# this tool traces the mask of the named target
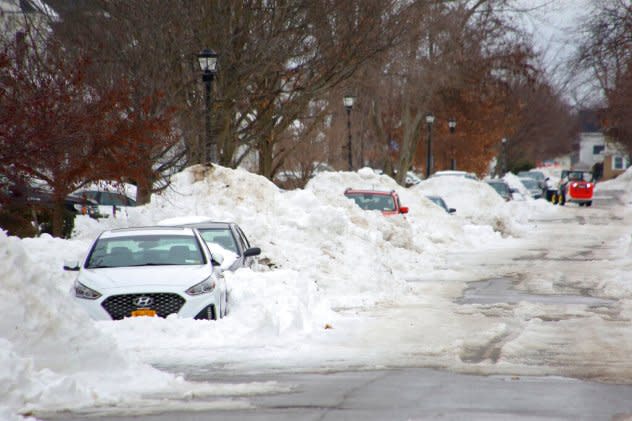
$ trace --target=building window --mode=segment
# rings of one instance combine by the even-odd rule
[[[594,145],[593,148],[593,154],[596,155],[603,153],[605,148],[605,145]]]
[[[625,168],[625,163],[623,157],[619,156],[613,156],[613,163],[612,165],[614,170],[624,170]]]

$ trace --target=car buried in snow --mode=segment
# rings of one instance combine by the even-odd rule
[[[395,190],[386,191],[376,190],[368,190],[347,188],[343,194],[348,198],[353,200],[361,209],[368,210],[375,210],[380,211],[383,215],[388,216],[403,214],[407,214],[409,210],[408,207],[401,206],[399,196]]]
[[[516,190],[511,188],[507,183],[507,182],[502,179],[491,179],[484,181],[496,191],[496,193],[506,201],[510,201],[513,199],[513,195],[517,192]]]
[[[528,177],[519,177],[519,180],[528,192],[531,197],[535,199],[542,198],[543,194],[543,190],[535,179]]]
[[[452,214],[456,212],[456,209],[452,208],[449,208],[444,200],[441,196],[431,195],[427,195],[426,198],[428,199],[436,205],[440,207],[447,213]]]
[[[262,253],[260,247],[253,247],[245,234],[238,224],[233,222],[223,222],[213,221],[209,219],[200,219],[192,218],[188,221],[184,218],[174,218],[161,221],[157,224],[163,226],[169,225],[195,228],[206,243],[214,257],[220,255],[222,259],[221,268],[225,270],[234,271],[241,268],[252,268],[256,261],[256,257]]]
[[[225,280],[203,239],[195,229],[183,227],[153,227],[116,229],[102,232],[93,243],[88,254],[82,263],[66,262],[63,269],[79,272],[70,293],[94,320],[120,320],[125,318],[142,316],[165,317],[173,314],[185,318],[217,320],[226,314],[228,302]]]

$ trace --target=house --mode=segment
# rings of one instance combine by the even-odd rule
[[[606,147],[604,152],[603,169],[603,175],[602,180],[606,180],[614,178],[623,173],[630,165],[630,158],[625,148],[613,141],[608,137],[606,137]]]
[[[602,180],[605,180],[613,178],[624,172],[630,165],[630,160],[627,152],[625,148],[607,136],[599,118],[596,110],[582,110],[579,114],[581,131],[578,141],[575,146],[575,150],[571,157],[571,164],[573,169],[592,170],[595,172],[595,176]]]

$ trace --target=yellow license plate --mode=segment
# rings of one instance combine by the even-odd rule
[[[156,317],[156,315],[157,315],[155,310],[144,308],[140,308],[142,309],[138,309],[131,312],[131,316],[134,317],[144,317],[142,316],[149,317]]]

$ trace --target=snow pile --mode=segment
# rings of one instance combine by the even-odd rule
[[[604,192],[623,191],[620,198],[622,202],[629,205],[632,204],[632,167],[629,167],[624,173],[613,179],[601,182],[597,182],[595,186],[595,192]]]
[[[540,217],[545,216],[552,216],[557,214],[561,214],[564,212],[560,208],[545,200],[544,198],[535,200],[531,197],[527,189],[517,176],[512,173],[508,173],[502,178],[512,188],[516,188],[525,199],[525,200],[519,203],[512,201],[507,204],[514,216],[520,220],[524,221],[529,219],[536,215]]]
[[[76,222],[76,238],[89,238],[105,227],[154,224],[164,219],[195,215],[220,221],[235,221],[244,229],[253,245],[263,248],[262,260],[274,267],[300,272],[302,281],[316,283],[328,299],[335,302],[343,301],[348,305],[350,301],[367,304],[404,291],[405,285],[402,280],[416,275],[420,264],[428,268],[442,264],[441,251],[447,248],[465,247],[497,240],[498,234],[485,227],[470,227],[460,218],[449,215],[425,198],[423,194],[402,188],[391,178],[366,169],[357,172],[323,172],[316,176],[304,190],[282,191],[265,178],[239,169],[233,170],[221,167],[205,168],[198,165],[174,176],[172,188],[161,195],[155,195],[149,205],[129,210],[128,218],[110,219],[96,225],[86,218]],[[367,212],[358,207],[343,194],[346,187],[399,191],[403,205],[410,208],[409,215],[386,217],[378,212]]]
[[[525,200],[533,200],[533,199],[525,185],[522,183],[519,177],[512,173],[508,172],[502,178],[511,188],[515,189],[523,196]]]
[[[490,185],[484,182],[456,176],[445,176],[441,177],[432,177],[411,188],[412,191],[422,194],[441,196],[451,207],[455,207],[459,215],[476,225],[489,225],[495,230],[504,234],[514,235],[523,232],[524,228],[522,224],[526,222],[520,215],[515,215],[507,204]]]
[[[605,191],[612,190],[622,190],[626,192],[632,192],[632,167],[629,167],[624,173],[613,179],[596,183],[596,189]]]
[[[406,280],[433,281],[453,280],[460,274],[446,268],[450,253],[499,244],[502,240],[500,233],[517,233],[533,208],[505,203],[488,184],[465,179],[448,177],[427,180],[412,189],[404,189],[389,178],[365,169],[356,172],[322,172],[303,190],[283,191],[263,177],[238,169],[194,166],[174,176],[172,188],[153,196],[151,204],[128,209],[127,215],[97,221],[85,216],[77,217],[72,241],[48,237],[20,240],[0,235],[0,251],[3,256],[2,293],[7,315],[0,323],[0,412],[106,405],[133,406],[149,394],[180,398],[184,393],[211,394],[177,378],[154,370],[138,361],[165,364],[210,364],[272,366],[286,363],[283,358],[302,360],[309,354],[318,366],[326,350],[333,360],[340,346],[331,348],[333,339],[344,342],[347,332],[335,329],[353,319],[344,309],[377,308],[387,302],[406,302],[413,288]],[[217,323],[173,318],[165,319],[138,318],[116,322],[91,322],[74,304],[68,293],[75,274],[61,271],[63,260],[81,260],[100,231],[117,227],[152,225],[166,219],[189,220],[191,216],[239,223],[253,246],[262,247],[261,264],[253,270],[245,269],[226,274],[230,297],[230,316]],[[347,187],[396,190],[409,214],[386,217],[379,212],[362,210],[342,194]],[[427,288],[429,305],[444,307],[443,301],[438,301],[436,289],[446,288],[450,297],[462,288],[461,283],[419,285],[414,288]],[[440,195],[458,213],[451,216],[425,198],[429,194]],[[244,393],[265,392],[277,385],[244,386]],[[436,311],[437,318],[446,319],[442,311]],[[219,393],[223,389],[215,385],[212,389]]]
[[[45,261],[42,265],[29,257],[21,241],[0,231],[0,252],[4,266],[0,276],[0,299],[3,304],[3,316],[0,320],[0,415],[8,417],[12,412],[30,413],[43,408],[50,410],[74,409],[97,405],[131,405],[153,394],[166,394],[180,399],[193,391],[204,395],[208,390],[184,381],[180,378],[157,370],[118,350],[111,337],[100,333],[82,311],[70,303],[68,296],[57,289],[55,276],[41,276],[50,271]],[[30,246],[35,246],[35,240],[29,240]],[[48,254],[54,254],[53,248]]]

